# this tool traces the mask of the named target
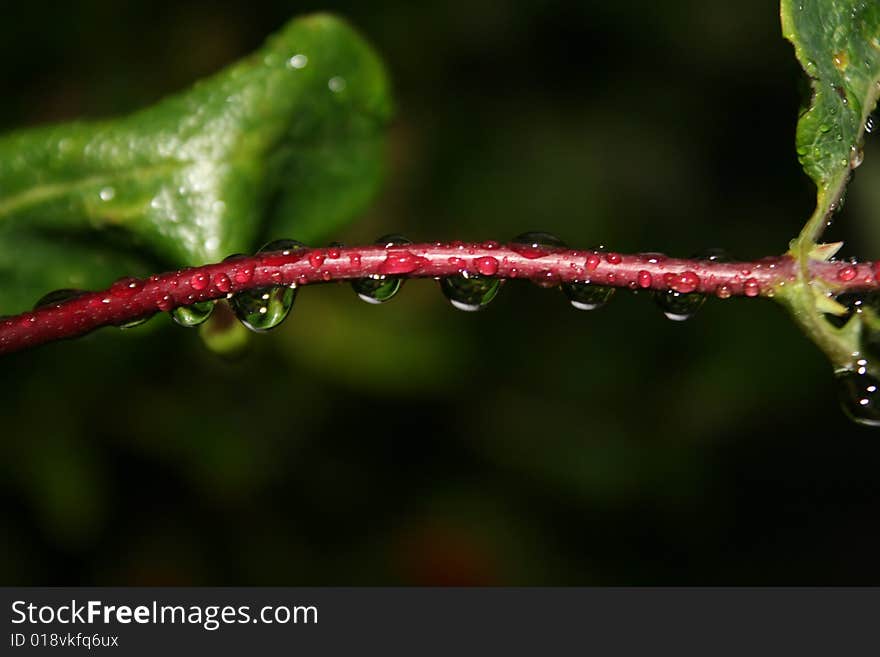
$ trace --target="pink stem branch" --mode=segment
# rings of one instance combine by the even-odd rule
[[[584,282],[606,286],[706,294],[721,297],[771,295],[774,288],[796,279],[795,262],[788,256],[771,257],[752,262],[727,262],[672,258],[658,254],[622,254],[495,243],[469,244],[455,242],[388,246],[333,247],[266,253],[155,275],[146,280],[122,279],[106,290],[89,293],[15,316],[0,319],[0,354],[13,352],[55,340],[79,336],[103,326],[122,324],[163,311],[250,290],[280,285],[294,285],[382,276],[424,278],[456,276],[464,273],[508,279],[527,279],[542,284]],[[816,262],[811,265],[812,276],[826,280],[836,291],[880,289],[880,263]]]

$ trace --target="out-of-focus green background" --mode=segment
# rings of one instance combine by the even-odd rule
[[[284,327],[254,339],[247,355],[230,363],[207,352],[196,334],[157,317],[152,330],[111,331],[1,359],[0,366],[0,582],[10,584],[386,584],[878,583],[880,433],[852,425],[839,412],[830,367],[777,306],[767,301],[711,300],[689,323],[668,322],[647,297],[621,294],[606,309],[575,312],[559,292],[511,282],[484,313],[460,313],[447,304],[432,281],[412,281],[390,305],[361,304],[345,285],[305,288]],[[16,3],[4,6],[0,39],[0,128],[122,113],[149,103],[249,52],[290,17],[320,8],[341,13],[359,27],[386,60],[396,89],[397,117],[389,136],[389,178],[373,209],[337,238],[351,244],[396,231],[417,239],[506,239],[529,228],[553,231],[577,247],[605,243],[620,251],[655,250],[681,255],[718,245],[745,259],[782,252],[812,208],[813,192],[795,157],[792,135],[805,86],[790,45],[781,40],[777,4],[768,0],[645,2],[296,2],[153,2]],[[871,143],[832,239],[849,239],[846,255],[880,257],[880,149]]]

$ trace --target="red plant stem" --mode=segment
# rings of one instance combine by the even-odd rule
[[[449,277],[464,273],[508,279],[527,279],[545,285],[569,282],[586,282],[607,286],[707,294],[722,297],[771,295],[774,288],[796,280],[795,262],[788,256],[771,257],[752,262],[727,262],[670,258],[657,253],[624,255],[614,253],[485,243],[422,244],[386,246],[335,247],[266,253],[155,275],[146,280],[122,279],[105,290],[86,294],[15,316],[0,319],[0,354],[13,352],[55,340],[79,336],[103,326],[123,324],[154,313],[251,290],[279,285],[294,285],[382,276],[409,278]],[[816,262],[811,265],[812,276],[826,280],[836,291],[880,288],[880,263]]]

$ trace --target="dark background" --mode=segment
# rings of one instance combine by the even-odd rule
[[[609,307],[591,313],[574,311],[559,292],[512,282],[483,314],[457,313],[431,282],[414,281],[382,308],[360,303],[345,285],[301,290],[289,321],[270,335],[255,336],[245,357],[228,363],[205,350],[197,334],[157,317],[151,330],[103,330],[87,338],[4,358],[0,366],[0,582],[11,584],[486,584],[880,583],[878,526],[880,433],[851,424],[839,410],[830,366],[775,303],[713,299],[688,323],[668,322],[646,295],[618,294]],[[777,4],[768,0],[647,2],[323,2],[158,2],[3,3],[0,33],[0,128],[127,112],[183,87],[253,49],[292,16],[321,8],[341,13],[359,27],[386,60],[396,89],[397,115],[389,140],[390,175],[372,210],[337,238],[351,244],[396,231],[415,239],[506,239],[529,228],[552,231],[579,248],[605,243],[620,251],[655,250],[681,256],[718,245],[745,259],[782,252],[812,209],[813,189],[794,158],[794,125],[805,87],[790,45],[781,39]],[[846,255],[880,257],[880,154],[870,142],[846,207],[829,238],[849,240]]]

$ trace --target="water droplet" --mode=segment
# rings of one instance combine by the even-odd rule
[[[857,276],[857,271],[855,267],[851,265],[847,265],[838,270],[837,274],[837,278],[843,282],[847,282],[852,280]]]
[[[587,271],[594,271],[598,267],[601,262],[601,258],[596,254],[592,254],[585,260],[585,267]]]
[[[359,298],[368,303],[374,304],[378,304],[386,302],[393,298],[401,288],[403,282],[400,278],[375,275],[371,277],[356,280],[351,283],[352,287]]]
[[[757,280],[753,278],[748,278],[744,283],[743,289],[745,296],[750,297],[757,297],[760,293],[760,288],[759,284]]]
[[[581,310],[592,310],[597,309],[605,305],[611,298],[616,290],[613,287],[603,286],[581,282],[563,283],[562,290],[574,308]]]
[[[110,289],[114,296],[122,298],[128,298],[132,296],[143,288],[144,282],[138,278],[130,277],[125,277],[115,281],[111,286]]]
[[[175,302],[172,296],[165,294],[157,303],[157,308],[162,311],[168,311],[172,310],[175,306]]]
[[[209,279],[207,275],[202,272],[198,272],[191,277],[190,284],[194,290],[199,291],[203,290],[207,287],[209,283]]]
[[[862,163],[864,159],[864,152],[861,146],[853,145],[851,148],[851,152],[849,165],[851,169],[855,169],[859,167]]]
[[[343,92],[347,85],[347,84],[345,79],[339,76],[333,76],[328,82],[328,87],[332,92],[337,93]]]
[[[707,248],[697,253],[692,256],[693,259],[707,260],[713,262],[718,262],[722,263],[727,262],[731,262],[732,258],[724,249],[718,248]]]
[[[687,271],[676,274],[668,274],[664,277],[664,281],[671,289],[655,292],[654,297],[655,302],[667,318],[674,321],[683,321],[692,317],[704,304],[706,296],[694,292],[699,286],[701,282],[699,277],[694,271]],[[694,254],[691,259],[705,260],[715,262],[729,262],[729,256],[724,250],[716,248],[709,248]],[[724,291],[717,287],[716,292],[719,296],[725,293],[730,297],[730,289],[723,285]]]
[[[108,186],[101,189],[99,193],[99,196],[101,200],[106,202],[111,200],[115,197],[116,193],[115,188]]]
[[[388,234],[380,237],[375,240],[375,244],[382,245],[387,249],[392,247],[412,244],[412,241],[404,236],[397,234]]]
[[[512,250],[525,258],[533,260],[547,256],[562,249],[566,249],[567,245],[555,235],[544,232],[534,231],[521,234],[514,238],[508,246]],[[560,279],[559,275],[548,269],[536,272],[531,277],[532,282],[540,287],[551,288],[558,286]],[[513,279],[517,276],[516,268],[511,268],[510,275]]]
[[[110,292],[117,298],[127,299],[133,296],[144,287],[144,283],[141,279],[128,277],[129,278],[121,278],[110,286]],[[127,329],[133,328],[142,324],[152,317],[152,313],[133,318],[127,321],[116,324],[119,328]],[[101,303],[109,303],[111,299],[103,298]]]
[[[607,262],[614,265],[622,263],[622,255],[615,253],[609,253],[605,256]]]
[[[836,373],[837,384],[840,402],[845,413],[856,423],[874,427],[880,426],[880,382],[875,376],[868,372],[867,367],[860,367],[857,371],[847,370],[841,370]]]
[[[880,292],[846,292],[833,297],[836,302],[846,307],[847,311],[844,315],[835,315],[828,313],[824,314],[825,319],[834,326],[839,328],[845,325],[853,315],[861,314],[865,308],[869,308],[880,317]],[[870,330],[869,325],[864,324],[861,335],[863,344],[873,348],[880,345],[880,333]],[[874,351],[880,353],[880,349]]]
[[[86,293],[85,291],[76,289],[69,289],[65,288],[52,291],[44,295],[34,304],[33,309],[35,310],[48,307],[56,307],[69,300],[79,297]]]
[[[287,67],[298,70],[303,68],[307,65],[308,61],[308,57],[304,54],[297,54],[287,59]]]
[[[300,261],[310,251],[309,247],[298,241],[287,239],[281,239],[270,242],[265,245],[257,252],[260,257],[261,265],[272,267],[278,267]],[[271,274],[274,282],[281,283],[282,277],[281,272],[277,271]]]
[[[174,321],[179,325],[190,328],[195,327],[203,323],[210,317],[215,305],[213,301],[205,301],[185,306],[181,306],[174,309],[169,313]]]
[[[683,321],[689,319],[698,311],[705,301],[705,296],[701,294],[682,293],[670,288],[670,290],[655,292],[654,297],[655,302],[667,318],[674,321]]]
[[[264,332],[276,327],[287,317],[293,305],[296,294],[296,287],[280,286],[243,291],[232,297],[230,303],[240,322],[245,326],[255,332]]]
[[[479,273],[486,276],[492,276],[497,273],[499,266],[498,260],[492,256],[478,257],[474,261],[474,265]]]
[[[402,251],[390,251],[383,262],[378,266],[378,272],[383,275],[396,274],[405,274],[413,272],[420,268],[427,263],[427,260],[408,251],[404,250]]]
[[[700,279],[698,275],[692,271],[688,270],[677,274],[672,274],[669,279],[668,285],[673,291],[685,294],[693,292],[699,287]]]
[[[877,128],[878,124],[878,120],[874,114],[870,114],[866,120],[865,127],[865,132],[870,134],[874,132]]]
[[[727,284],[721,284],[716,289],[716,296],[720,299],[729,299],[732,295],[732,290]]]
[[[568,248],[566,244],[556,236],[546,232],[532,231],[523,233],[513,238],[509,246],[512,250],[526,258],[531,259],[537,259],[548,255],[555,250]]]
[[[502,281],[494,278],[487,278],[477,275],[464,272],[460,275],[445,278],[440,281],[441,290],[453,306],[457,309],[470,312],[484,309],[496,296],[500,288]]]
[[[535,273],[535,277],[531,279],[533,283],[538,286],[547,289],[554,288],[558,286],[560,282],[560,278],[558,274],[551,270],[542,270]]]
[[[234,268],[233,273],[233,280],[237,283],[243,285],[247,284],[252,279],[254,271],[252,266],[243,264]],[[224,262],[239,260],[248,257],[242,254],[234,254],[225,258]]]
[[[638,287],[645,289],[651,287],[653,281],[652,276],[649,271],[644,270],[640,270],[637,275],[637,281]]]
[[[123,329],[130,329],[139,326],[143,324],[151,318],[152,314],[148,314],[143,316],[133,318],[127,321],[125,321],[115,324],[118,328]]]
[[[326,257],[324,253],[316,250],[309,254],[308,259],[310,265],[315,268],[319,268],[324,262]]]
[[[283,255],[288,255],[294,252],[309,249],[306,245],[298,241],[289,239],[280,239],[269,242],[259,249],[258,253],[262,253],[279,252]]]
[[[658,264],[666,261],[667,257],[665,254],[656,252],[647,252],[638,255],[638,261],[651,264]]]
[[[393,298],[399,291],[403,283],[403,279],[382,274],[376,274],[369,277],[352,281],[351,285],[358,297],[367,303],[378,304],[386,302]],[[407,245],[413,243],[408,239],[400,235],[392,234],[379,237],[375,243],[381,245],[388,249],[397,246]],[[388,273],[406,273],[401,271],[392,271]],[[387,265],[393,270],[394,263]],[[359,264],[361,258],[357,255]]]
[[[41,308],[57,307],[66,301],[79,297],[87,293],[81,290],[62,289],[53,291],[41,297],[34,306],[34,310]],[[142,280],[135,278],[124,278],[115,282],[110,288],[115,296],[130,296],[144,285]],[[116,324],[120,328],[131,328],[141,325],[150,318],[150,314]],[[110,303],[110,298],[105,297],[92,304],[98,306]]]
[[[231,288],[231,282],[229,278],[226,274],[221,272],[215,275],[213,279],[213,283],[217,290],[224,293],[228,292]]]

